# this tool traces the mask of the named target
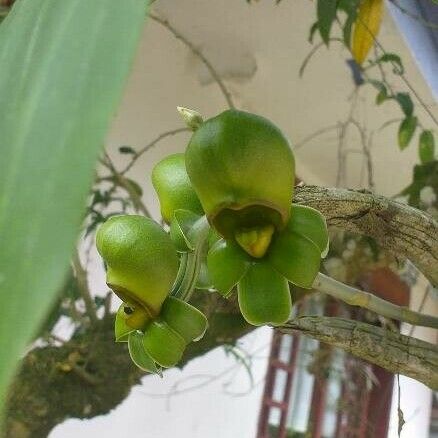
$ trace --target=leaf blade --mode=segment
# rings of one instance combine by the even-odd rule
[[[3,73],[0,79],[0,103],[5,115],[0,121],[2,158],[0,165],[0,234],[2,243],[9,251],[0,251],[0,296],[5,298],[0,314],[0,333],[4,333],[7,326],[17,320],[14,342],[0,335],[0,398],[13,371],[14,364],[42,318],[62,282],[70,254],[80,223],[86,196],[91,182],[94,164],[115,107],[118,102],[137,45],[145,14],[145,2],[138,0],[129,0],[122,5],[117,0],[62,2],[51,0],[19,0],[0,28],[0,66]]]

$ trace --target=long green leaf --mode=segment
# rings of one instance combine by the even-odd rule
[[[336,0],[317,0],[317,14],[319,30],[322,38],[327,46],[329,42],[331,28],[334,21],[336,17]]]
[[[94,166],[128,74],[143,25],[147,2],[143,0],[19,0],[0,27],[0,153],[0,400],[4,400],[6,386],[13,373],[16,363],[44,316],[62,283],[84,210],[85,199],[91,183]]]

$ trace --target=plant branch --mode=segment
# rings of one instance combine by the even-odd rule
[[[182,127],[184,128],[179,128],[167,131],[162,133],[157,137],[145,146],[135,153],[132,157],[132,159],[124,169],[120,173],[122,176],[132,168],[135,163],[142,155],[148,151],[153,147],[160,141],[166,137],[175,135],[179,133],[187,132],[191,132],[190,128]]]
[[[348,231],[367,235],[374,238],[376,242],[397,257],[411,260],[422,272],[434,286],[438,286],[438,223],[428,214],[409,206],[372,193],[338,188],[326,188],[314,186],[296,186],[294,202],[314,207],[324,215],[329,226],[340,228]]]
[[[114,177],[116,183],[121,187],[125,189],[131,199],[136,210],[142,212],[145,216],[149,217],[151,216],[147,208],[143,202],[142,202],[141,198],[132,185],[115,167],[109,155],[105,151],[104,156],[105,160],[102,160],[102,164],[110,170]]]
[[[360,290],[337,281],[319,272],[312,287],[350,305],[362,307],[378,314],[384,317],[408,323],[413,325],[430,327],[438,329],[438,318],[430,315],[426,315],[409,309],[409,308],[399,306],[382,299],[371,293]]]
[[[95,305],[90,292],[87,281],[87,273],[83,267],[81,263],[79,255],[76,249],[72,258],[72,263],[76,276],[79,291],[84,302],[87,314],[93,324],[96,324],[98,321]]]
[[[196,46],[183,35],[174,28],[168,21],[157,16],[153,14],[149,13],[149,18],[156,22],[160,24],[167,29],[178,39],[190,49],[204,64],[219,87],[226,101],[229,108],[234,109],[235,107],[230,91],[227,88],[220,77],[220,76],[214,67],[211,63]]]
[[[278,329],[284,333],[301,332],[317,340],[342,349],[360,358],[377,365],[395,374],[399,373],[420,381],[434,390],[438,390],[438,346],[372,325],[364,323],[336,317],[308,316],[303,316],[290,321]]]

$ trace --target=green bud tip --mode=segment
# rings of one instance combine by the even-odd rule
[[[201,114],[194,110],[189,109],[184,107],[179,107],[178,105],[177,110],[179,112],[187,126],[189,128],[194,131],[196,131],[203,123],[203,119]]]

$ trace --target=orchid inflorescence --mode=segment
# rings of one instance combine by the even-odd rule
[[[128,341],[130,354],[134,362],[146,371],[160,373],[162,368],[172,367],[179,362],[188,343],[201,339],[207,328],[207,318],[188,302],[194,289],[204,289],[228,297],[237,289],[240,310],[247,322],[254,325],[281,325],[289,319],[292,307],[289,283],[310,289],[318,272],[321,259],[327,253],[329,240],[324,217],[316,209],[291,203],[295,180],[295,162],[288,140],[274,124],[265,118],[244,111],[228,110],[204,122],[198,113],[185,109],[179,109],[187,123],[194,131],[185,152],[168,156],[153,168],[152,181],[160,202],[162,218],[169,226],[169,232],[147,217],[132,215],[114,216],[99,228],[97,235],[97,249],[107,265],[107,284],[123,301],[116,316],[115,328],[117,341]]]

